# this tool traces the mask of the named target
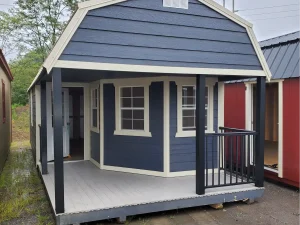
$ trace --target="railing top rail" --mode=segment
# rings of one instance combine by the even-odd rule
[[[220,130],[228,130],[232,131],[247,132],[256,132],[254,131],[241,129],[228,127],[219,127]]]
[[[254,135],[257,133],[254,131],[247,131],[245,132],[234,132],[218,133],[207,133],[204,135],[209,136],[243,136],[250,135]]]

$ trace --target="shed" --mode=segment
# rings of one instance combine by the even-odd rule
[[[10,146],[12,138],[12,133],[11,108],[11,82],[13,79],[13,77],[6,60],[3,54],[1,48],[0,51],[0,135],[1,139],[0,144],[0,174],[2,170],[6,161],[10,148]]]
[[[118,217],[122,220],[131,215],[248,199],[256,199],[263,194],[263,158],[264,108],[265,80],[270,78],[270,72],[254,34],[250,23],[210,0],[175,0],[171,1],[153,0],[91,0],[79,4],[77,11],[74,15],[29,88],[31,99],[31,142],[36,161],[59,224],[70,224]],[[224,81],[249,78],[257,77],[257,131],[224,127]],[[251,166],[248,147],[256,139],[255,167]],[[237,166],[236,156],[240,158],[241,165]]]
[[[299,151],[300,147],[299,142],[299,118],[300,114],[299,109],[300,94],[299,53],[299,41],[300,31],[280,36],[260,42],[261,47],[272,74],[272,79],[266,85],[266,106],[265,119],[266,123],[265,136],[264,162],[265,166],[265,174],[270,178],[294,186],[299,187]],[[251,129],[255,124],[255,117],[253,113],[255,109],[254,102],[256,90],[255,80],[251,79],[247,79],[242,82],[230,82],[225,85],[225,125],[238,127],[244,129]]]

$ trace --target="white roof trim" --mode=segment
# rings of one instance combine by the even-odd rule
[[[69,42],[75,32],[84,18],[88,11],[97,8],[105,7],[106,6],[116,4],[122,2],[129,1],[127,0],[89,0],[91,1],[86,1],[78,4],[78,9],[71,19],[67,26],[55,45],[43,64],[43,66],[49,74],[50,72],[58,60],[59,57]],[[252,29],[252,24],[215,2],[211,0],[197,0],[200,2],[223,15],[238,24],[247,29],[248,34],[257,53],[260,61],[267,77],[270,79],[271,74],[267,65],[264,59],[259,52],[260,47],[255,37],[251,37],[253,32]],[[35,81],[37,80],[41,73],[39,72],[31,85],[29,89],[33,86]]]
[[[217,75],[244,76],[265,76],[265,72],[262,70],[256,70],[228,69],[206,68],[201,68],[179,67],[155,66],[140,65],[122,64],[99,63],[91,62],[72,61],[58,60],[54,67],[61,68],[83,69],[102,70],[112,71],[133,72],[159,73],[172,74],[194,74]]]

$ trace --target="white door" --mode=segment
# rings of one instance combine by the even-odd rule
[[[47,100],[46,98],[47,104],[47,155],[48,161],[53,161],[54,159],[54,149],[53,128],[53,111],[52,90],[51,83],[47,83],[46,91],[47,93]],[[70,132],[69,111],[69,91],[67,88],[63,88],[62,94],[63,100],[63,104],[62,108],[63,112],[63,157],[67,157],[70,153]]]

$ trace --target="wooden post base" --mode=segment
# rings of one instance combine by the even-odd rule
[[[223,209],[223,204],[221,203],[217,204],[212,204],[209,206],[215,209]]]

